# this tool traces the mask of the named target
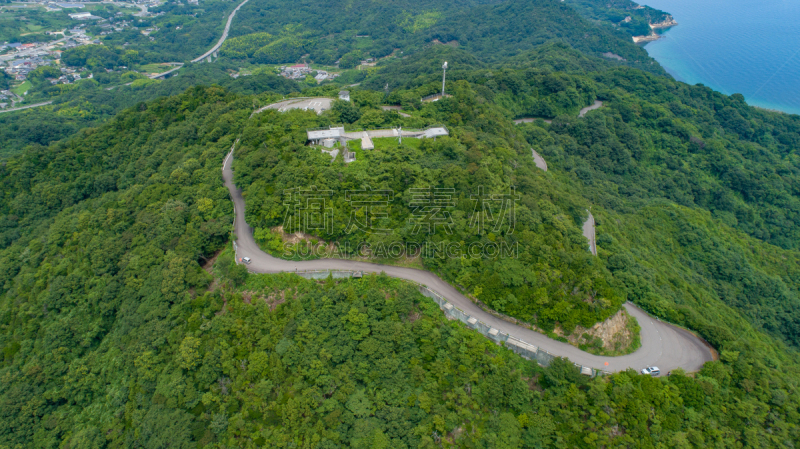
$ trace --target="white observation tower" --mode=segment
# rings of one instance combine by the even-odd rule
[[[442,67],[443,69],[443,74],[442,91],[441,96],[442,94],[442,98],[444,98],[445,92],[445,87],[446,71],[448,67],[448,63],[445,61]]]

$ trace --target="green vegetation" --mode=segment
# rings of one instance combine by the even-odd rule
[[[182,69],[180,76],[161,81],[141,79],[142,75],[127,73],[101,74],[91,80],[85,79],[71,85],[51,85],[38,91],[29,92],[26,98],[30,102],[54,100],[54,105],[17,112],[0,114],[0,141],[4,142],[0,149],[0,159],[15,155],[28,145],[45,145],[71,135],[81,128],[102,123],[124,109],[145,101],[164,96],[175,95],[195,85],[204,85],[218,84],[238,93],[253,94],[265,91],[272,91],[282,94],[298,91],[296,83],[263,71],[234,81],[225,70],[235,67],[221,64],[204,64]],[[122,85],[133,82],[130,86]]]
[[[668,13],[628,0],[567,0],[567,3],[587,19],[607,22],[623,31],[631,36],[639,36],[651,34],[650,24],[664,22],[670,18]]]
[[[122,19],[133,20],[132,13],[138,11],[138,8],[127,8],[109,4],[86,4],[82,9],[67,8],[54,11],[49,11],[37,4],[30,3],[23,7],[18,7],[23,3],[18,3],[16,7],[7,7],[0,10],[0,42],[19,42],[23,43],[46,42],[58,39],[64,36],[56,35],[48,35],[47,32],[61,32],[79,23],[69,17],[69,13],[84,12],[90,12],[94,15],[105,19],[114,18],[121,18],[115,15],[119,12],[123,13]],[[102,30],[98,27],[90,25],[89,29],[95,29],[97,35]]]
[[[12,88],[11,89],[12,92],[20,96],[21,96],[25,95],[32,86],[32,83],[29,81],[25,81],[17,85]]]
[[[612,52],[626,58],[626,64],[663,74],[642,49],[630,45],[626,35],[596,27],[582,19],[571,9],[555,2],[485,3],[481,1],[459,2],[397,2],[387,5],[361,0],[345,4],[259,0],[247,4],[235,19],[230,36],[219,53],[235,68],[252,64],[286,64],[300,61],[331,66],[338,62],[342,69],[354,68],[364,59],[413,54],[438,43],[445,43],[467,49],[470,53],[495,63],[549,41],[562,41],[593,55]],[[226,1],[211,1],[198,5],[167,3],[148,10],[161,15],[145,18],[134,17],[131,9],[105,5],[90,5],[93,14],[128,21],[132,26],[101,37],[103,45],[81,46],[64,52],[64,64],[85,67],[97,77],[107,70],[123,73],[131,70],[142,71],[152,63],[187,62],[206,51],[220,36],[227,16],[235,5]],[[110,73],[97,80],[101,85],[112,86],[135,81]],[[365,72],[347,72],[336,81],[340,84],[354,84],[363,80]],[[62,94],[65,88],[56,87],[31,97],[42,96],[51,99]],[[89,33],[99,34],[100,28],[90,26]]]
[[[312,187],[330,192],[333,225],[328,229],[314,229],[314,234],[328,242],[336,242],[351,256],[363,241],[369,243],[375,255],[397,243],[408,248],[412,243],[427,248],[461,245],[464,249],[459,258],[448,257],[443,251],[422,255],[425,266],[464,288],[498,311],[516,316],[549,330],[558,322],[570,333],[576,325],[588,327],[618,311],[624,296],[610,288],[610,273],[594,262],[578,224],[587,205],[579,198],[560,192],[552,192],[529,158],[520,159],[520,155],[531,152],[524,142],[503,139],[501,130],[480,129],[470,124],[504,121],[498,110],[483,103],[466,82],[458,82],[453,89],[459,99],[427,105],[420,114],[429,123],[416,123],[418,128],[458,114],[464,124],[452,124],[450,132],[459,137],[422,140],[406,139],[399,146],[396,139],[380,139],[375,151],[361,151],[359,162],[345,166],[343,162],[331,165],[329,156],[305,147],[304,129],[351,121],[353,117],[337,110],[348,102],[336,103],[333,116],[265,111],[249,122],[244,129],[236,160],[237,181],[247,197],[248,223],[257,228],[270,228],[301,219],[285,192]],[[346,201],[346,192],[365,188],[390,191],[386,209],[391,214],[366,227],[368,217],[355,226],[353,205]],[[381,94],[359,91],[353,93],[353,104],[361,107],[354,128],[413,127],[396,113],[383,112],[375,106]],[[438,216],[438,225],[426,222],[412,203],[412,189],[429,190],[431,195],[438,189],[451,189],[452,219]],[[481,194],[488,198],[492,195],[519,195],[517,211],[494,207],[495,220],[482,227],[468,220],[476,206],[471,198]],[[465,249],[471,245],[504,248],[519,254],[510,260],[497,251],[494,257],[470,256]],[[543,199],[545,193],[554,200]]]
[[[255,33],[253,34],[227,40],[221,49],[221,55],[237,59],[242,59],[253,58],[254,62],[261,64],[269,64],[292,63],[298,60],[305,52],[302,42],[294,36],[274,37],[267,33]]]
[[[139,53],[134,50],[124,50],[120,48],[113,48],[103,45],[84,45],[65,50],[62,55],[62,63],[68,66],[79,67],[85,67],[91,70],[108,69],[113,69],[121,65],[131,66],[139,62]]]
[[[66,10],[55,12],[46,12],[44,8],[38,7],[27,7],[25,8],[6,8],[0,9],[0,43],[7,42],[15,42],[28,43],[38,41],[50,41],[55,36],[47,36],[44,31],[60,31],[70,26],[72,19],[70,19]]]
[[[273,36],[267,33],[255,33],[249,35],[227,39],[220,50],[220,53],[224,56],[240,59],[251,57],[264,46],[274,41]]]
[[[797,117],[747,107],[739,96],[725,97],[699,85],[694,87],[628,69],[602,70],[588,76],[582,67],[590,62],[578,54],[553,46],[530,54],[527,63],[517,62],[515,70],[486,70],[452,75],[476,82],[472,89],[488,101],[504,106],[501,113],[509,117],[535,115],[542,104],[568,112],[556,115],[552,125],[527,124],[513,129],[490,120],[486,125],[494,136],[503,128],[506,135],[523,133],[529,145],[546,158],[556,180],[564,185],[563,190],[577,192],[591,201],[599,226],[598,243],[616,277],[626,284],[627,297],[659,314],[698,330],[709,327],[704,336],[715,345],[739,333],[733,325],[731,335],[714,335],[719,331],[695,314],[705,307],[683,312],[673,306],[706,305],[720,300],[742,311],[753,324],[797,347],[800,266],[798,262],[796,218],[800,209],[794,189],[798,173],[797,156],[790,138],[799,134]],[[575,116],[582,100],[596,96],[606,102],[605,107],[578,121]],[[436,87],[436,74],[416,78],[415,96]],[[476,123],[448,110],[434,119],[452,125]],[[658,220],[642,222],[643,211],[669,211],[668,215],[660,212]],[[388,67],[383,77],[391,77],[396,69],[401,81],[407,65]],[[641,282],[654,282],[654,290],[640,290]],[[670,292],[672,285],[685,285],[684,293]],[[439,109],[447,102],[425,107]],[[685,280],[691,278],[691,295]],[[713,307],[703,313],[719,313]],[[612,254],[623,248],[626,255]]]
[[[9,75],[3,71],[0,71],[0,90],[7,90],[12,84],[14,79]]]
[[[382,145],[348,168],[303,145],[305,127],[339,119],[343,108],[319,117],[310,112],[264,113],[249,121],[253,99],[216,88],[198,88],[125,111],[105,125],[46,148],[32,149],[2,166],[2,281],[0,343],[4,349],[0,411],[10,425],[0,436],[4,444],[47,446],[95,441],[99,447],[129,440],[145,447],[224,444],[244,447],[263,443],[366,447],[420,447],[433,443],[516,447],[569,446],[577,444],[671,445],[728,447],[747,440],[775,446],[797,439],[798,369],[791,350],[746,320],[745,310],[712,289],[720,279],[684,274],[709,257],[692,249],[694,245],[730,245],[732,251],[750,248],[753,272],[787,270],[795,250],[779,250],[720,223],[707,212],[655,198],[650,205],[628,210],[630,199],[601,202],[593,209],[599,221],[601,258],[590,258],[577,238],[556,240],[556,231],[573,236],[591,186],[567,169],[570,127],[514,127],[508,119],[512,112],[497,105],[506,86],[530,69],[474,73],[483,84],[455,80],[452,98],[423,105],[413,120],[382,112],[385,124],[447,121],[455,137],[419,142],[419,147]],[[216,261],[216,281],[199,267],[227,241],[232,210],[218,173],[223,157],[239,135],[242,139],[236,165],[238,184],[249,186],[250,220],[260,220],[256,184],[275,191],[276,175],[289,187],[293,179],[337,180],[339,175],[381,179],[401,192],[408,181],[454,182],[459,192],[467,191],[471,177],[438,174],[474,168],[473,178],[514,179],[523,197],[539,190],[535,203],[524,200],[530,219],[520,211],[520,225],[536,224],[556,250],[541,246],[535,256],[553,265],[569,259],[571,270],[592,268],[622,293],[665,317],[691,325],[722,350],[722,362],[711,363],[692,378],[676,372],[669,379],[653,379],[628,372],[593,380],[579,376],[570,363],[555,362],[549,369],[537,368],[455,323],[446,323],[433,304],[402,284],[379,277],[321,285],[281,276],[250,276],[224,252]],[[545,175],[531,166],[528,139],[540,145],[551,140],[563,143],[541,147],[557,166]],[[353,91],[358,120],[375,116],[382,93]],[[510,261],[477,260],[469,276],[508,271]],[[696,226],[697,238],[684,243],[669,228],[674,222]],[[609,103],[577,124],[616,112],[614,100]],[[456,276],[448,261],[425,260],[447,276]],[[407,175],[385,177],[387,159]],[[529,88],[544,86],[537,72],[530,72]],[[546,53],[551,60],[571,55],[555,48]],[[35,415],[21,412],[33,400],[37,405]],[[526,247],[538,241],[536,236],[519,239]],[[658,239],[673,241],[668,252]],[[525,296],[517,303],[531,308]]]
[[[210,0],[198,5],[176,2],[167,2],[157,7],[148,7],[149,12],[162,15],[144,18],[130,17],[132,27],[105,36],[101,39],[106,46],[137,51],[144,63],[163,62],[187,62],[199,56],[212,47],[221,36],[228,16],[238,2],[233,2],[218,0]],[[154,29],[146,35],[141,33],[149,28]]]
[[[294,62],[305,53],[302,43],[293,37],[288,36],[276,40],[258,49],[253,55],[256,62],[263,64],[274,64],[290,62]]]
[[[362,58],[372,57],[378,59],[391,55],[397,49],[407,54],[414,53],[437,43],[445,43],[462,48],[487,61],[499,62],[549,41],[560,41],[593,55],[612,52],[625,58],[628,65],[663,74],[661,67],[654,65],[644,50],[630,44],[629,35],[593,25],[580,17],[575,11],[559,2],[487,2],[474,0],[466,1],[400,1],[383,4],[365,0],[320,3],[309,0],[302,0],[289,3],[278,0],[261,0],[244,5],[232,31],[232,36],[244,36],[235,44],[231,44],[228,54],[241,59],[244,55],[261,62],[258,56],[248,54],[258,45],[263,45],[273,35],[282,39],[291,38],[292,48],[302,47],[308,55],[308,62],[330,65],[339,60],[341,68],[352,68]],[[281,58],[268,58],[268,61],[295,62],[304,52],[280,51]],[[244,52],[232,48],[245,42],[251,43]]]
[[[740,95],[727,96],[671,80],[621,31],[587,21],[562,2],[413,2],[328,4],[259,0],[241,9],[242,26],[214,64],[187,65],[177,77],[158,82],[121,72],[65,86],[47,86],[48,68],[33,72],[29,100],[55,98],[53,106],[0,115],[0,327],[0,447],[257,447],[302,448],[791,447],[800,441],[800,241],[798,200],[800,117],[750,108]],[[625,299],[700,334],[722,354],[697,372],[656,379],[629,371],[591,380],[562,359],[542,369],[442,316],[436,306],[409,285],[380,275],[350,280],[305,281],[293,275],[251,275],[229,251],[233,208],[220,176],[222,161],[236,140],[235,177],[247,201],[247,219],[260,243],[276,254],[283,244],[269,229],[299,217],[285,191],[296,188],[330,191],[333,226],[312,231],[323,240],[341,247],[367,241],[376,249],[398,243],[479,244],[518,248],[518,256],[421,253],[421,263],[494,309],[546,329],[587,327],[616,313]],[[137,29],[123,52],[121,42],[64,54],[100,71],[136,54],[135,64],[175,61],[214,40],[232,3],[212,2],[199,7],[169,3],[163,15],[136,27],[159,26],[152,49]],[[340,86],[305,87],[260,69],[234,80],[228,73],[259,56],[289,60],[301,47],[313,62],[328,63],[406,52],[369,71],[350,71],[352,102],[335,101],[330,112],[268,110],[251,118],[252,110],[290,95],[335,97]],[[451,136],[421,140],[375,139],[375,151],[353,144],[358,160],[350,165],[306,145],[306,129],[344,123],[348,130],[446,124]],[[510,194],[518,195],[513,226],[477,228],[469,222],[476,194]],[[411,189],[450,188],[452,227],[424,228]],[[372,226],[349,228],[352,208],[344,192],[368,188],[390,191],[382,216],[357,206],[355,218],[373,217]],[[597,223],[598,257],[591,256],[579,228],[590,206]],[[431,104],[419,100],[441,89],[441,61],[449,61],[447,97]],[[149,53],[194,31],[197,35],[161,54]],[[531,147],[548,160],[548,173],[534,167]],[[553,119],[515,126],[511,120],[525,115]],[[597,56],[607,51],[623,56],[632,68]],[[604,106],[578,119],[577,112],[597,99]],[[401,105],[412,117],[379,109],[384,104]],[[587,351],[598,342],[579,334]]]
[[[559,359],[542,369],[455,323],[446,321],[436,306],[410,285],[378,275],[359,280],[311,282],[289,275],[247,276],[225,251],[215,262],[216,288],[185,294],[179,300],[118,304],[120,309],[129,311],[99,345],[88,345],[82,357],[64,348],[46,360],[24,356],[29,340],[6,346],[6,358],[16,362],[3,366],[0,410],[10,428],[0,433],[3,443],[53,447],[60,442],[71,445],[163,447],[261,447],[268,442],[276,447],[431,448],[440,446],[510,448],[569,447],[585,444],[653,447],[642,442],[658,441],[677,447],[729,447],[742,440],[775,446],[796,439],[795,426],[770,416],[782,416],[797,406],[796,393],[750,385],[742,389],[737,354],[728,354],[725,361],[710,363],[693,378],[676,371],[670,378],[656,379],[628,372],[592,379],[579,375],[572,363]],[[127,283],[114,287],[125,293],[138,278],[143,286],[170,290],[166,276],[181,268],[173,259],[144,279],[134,277],[129,263]],[[36,414],[24,421],[17,411],[32,400],[37,402]],[[87,311],[75,295],[59,307]],[[135,308],[150,308],[149,320],[136,320]],[[37,399],[36,393],[45,389],[53,399]]]

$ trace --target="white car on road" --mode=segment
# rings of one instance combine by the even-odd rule
[[[646,375],[657,376],[660,374],[660,369],[657,367],[653,366],[651,367],[647,367],[641,370],[641,373]]]

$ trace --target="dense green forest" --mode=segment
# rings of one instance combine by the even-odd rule
[[[42,8],[27,8],[23,9],[15,8],[4,8],[0,10],[0,43],[5,42],[20,42],[25,43],[37,41],[48,41],[53,38],[45,35],[43,31],[50,30],[60,30],[66,28],[69,24],[71,20],[66,11],[56,12],[47,12]]]
[[[483,59],[496,63],[544,43],[552,41],[565,42],[589,54],[598,55],[611,52],[625,58],[625,64],[663,75],[663,70],[640,48],[631,45],[626,34],[595,26],[561,3],[551,0],[532,2],[397,2],[385,5],[373,2],[319,3],[313,2],[303,3],[266,0],[254,0],[246,5],[235,19],[230,36],[220,51],[223,60],[214,63],[232,71],[253,65],[292,63],[302,60],[329,65],[337,63],[344,69],[354,68],[365,58],[403,57],[443,43],[464,48]],[[149,9],[158,16],[144,18],[134,17],[131,10],[107,6],[92,12],[107,17],[118,9],[125,14],[114,19],[128,21],[132,26],[101,37],[102,45],[86,45],[66,50],[62,56],[63,64],[87,69],[82,76],[94,75],[97,84],[84,80],[80,86],[43,83],[31,87],[25,100],[30,103],[58,98],[61,104],[75,96],[65,95],[78,88],[84,92],[91,86],[107,89],[136,82],[138,88],[147,83],[140,71],[152,63],[187,62],[206,51],[220,37],[227,16],[234,7],[229,1],[214,1],[196,5],[168,3]],[[74,120],[84,121],[86,113],[79,119],[60,116],[44,122],[47,138],[27,138],[25,134],[10,136],[11,149],[3,149],[0,153],[8,155],[21,144],[49,142],[69,134],[59,130],[75,130]],[[358,73],[350,73],[337,80],[344,85],[362,81]],[[195,74],[207,70],[187,65],[178,74],[196,78]],[[204,83],[224,83],[221,68],[212,69],[220,76],[203,78]]]
[[[618,311],[625,295],[611,288],[611,274],[593,260],[580,229],[588,204],[582,198],[554,191],[533,165],[527,142],[505,138],[502,130],[490,124],[505,122],[499,110],[481,101],[466,82],[458,82],[451,89],[458,100],[449,100],[420,110],[421,120],[403,119],[396,113],[378,110],[382,93],[354,91],[353,106],[345,102],[333,105],[334,116],[267,111],[256,116],[244,129],[236,163],[237,184],[245,190],[248,223],[264,232],[264,239],[272,240],[269,229],[302,218],[285,198],[287,191],[315,186],[317,190],[330,192],[333,225],[326,229],[315,230],[317,237],[355,251],[362,242],[369,244],[374,253],[397,244],[407,248],[413,243],[428,248],[453,245],[477,248],[492,245],[514,252],[513,257],[470,256],[465,249],[456,259],[443,253],[421,254],[426,268],[441,273],[496,310],[516,316],[550,331],[559,322],[569,334],[577,324],[586,328]],[[359,151],[356,162],[345,166],[342,162],[331,165],[329,155],[305,148],[305,129],[343,122],[348,126],[370,129],[392,126],[423,127],[457,115],[459,123],[449,120],[452,137],[435,140],[405,139],[400,146],[395,139],[375,139],[382,151]],[[355,226],[351,218],[353,206],[347,199],[347,192],[366,188],[390,192],[389,215],[370,226]],[[438,189],[452,189],[451,220],[441,214],[432,225],[415,210],[413,190],[434,192]],[[492,204],[494,217],[481,226],[469,220],[476,205],[472,198],[482,193],[486,199],[494,195],[518,196],[513,213],[509,205]]]
[[[127,50],[133,50],[138,52],[142,60],[148,63],[161,62],[187,62],[201,55],[215,44],[222,34],[228,16],[237,4],[229,1],[211,0],[194,5],[181,2],[167,2],[155,7],[149,7],[148,10],[157,15],[143,19],[136,18],[131,21],[132,27],[102,37],[103,44],[112,47],[123,47]],[[155,30],[145,36],[140,32],[149,28]]]
[[[664,70],[652,60],[642,48],[631,45],[629,34],[592,25],[564,3],[553,0],[516,2],[484,1],[452,2],[406,1],[386,3],[363,1],[339,1],[322,3],[305,0],[288,3],[280,0],[251,1],[243,7],[231,35],[239,38],[225,44],[223,55],[260,63],[287,63],[297,61],[299,56],[307,54],[309,63],[331,64],[349,57],[379,59],[391,55],[410,54],[434,45],[445,44],[462,48],[486,61],[498,62],[549,41],[564,42],[589,54],[598,55],[608,52],[623,56],[629,65],[662,74]]]
[[[307,125],[342,119],[343,106],[321,117],[300,111],[248,120],[255,99],[260,105],[278,96],[256,98],[229,93],[219,87],[190,89],[187,93],[136,105],[102,126],[46,148],[32,148],[3,166],[2,297],[3,382],[0,409],[9,425],[1,437],[4,444],[155,447],[218,444],[245,446],[268,441],[288,447],[404,447],[439,443],[483,447],[563,447],[607,441],[634,446],[725,447],[749,441],[778,446],[797,439],[797,367],[793,350],[767,335],[724,290],[747,286],[744,281],[715,278],[730,257],[701,250],[715,245],[742,258],[755,276],[783,274],[790,295],[797,253],[757,241],[694,208],[659,199],[627,210],[600,203],[600,273],[613,273],[614,288],[658,314],[693,327],[722,351],[722,361],[711,363],[691,378],[678,373],[661,381],[626,372],[590,382],[565,362],[542,370],[455,324],[447,324],[433,305],[400,284],[379,280],[383,293],[365,280],[324,287],[289,277],[249,276],[225,254],[218,258],[213,276],[200,269],[229,238],[231,207],[219,175],[222,159],[237,137],[250,142],[283,130],[279,145],[241,146],[237,182],[247,185],[247,165],[283,160],[288,174],[304,170],[347,170],[370,177],[380,173],[383,158],[405,159],[399,169],[435,176],[437,167],[462,164],[472,158],[488,177],[520,179],[520,193],[540,188],[549,200],[529,205],[551,239],[558,222],[567,236],[581,213],[571,202],[594,196],[579,176],[561,167],[544,174],[531,167],[528,145],[563,135],[564,129],[541,124],[513,127],[499,97],[506,82],[498,83],[492,102],[488,73],[476,73],[485,85],[454,80],[453,98],[412,109],[412,120],[374,109],[384,94],[353,92],[357,120],[448,122],[454,138],[376,151],[348,168],[300,144]],[[386,338],[395,345],[386,372],[359,368],[376,364],[360,357],[387,357]],[[589,261],[565,240],[567,251],[552,249],[551,260]],[[704,263],[714,264],[712,273],[681,277]],[[557,49],[544,52],[550,60],[575,56]],[[660,231],[672,247],[645,241]],[[545,213],[556,207],[566,211],[558,221]],[[395,99],[418,94],[410,90],[398,90]],[[612,103],[591,115],[615,111]],[[403,183],[407,175],[385,179]],[[622,207],[634,201],[618,196]],[[351,340],[327,340],[326,334]],[[330,312],[319,313],[332,300]],[[397,329],[386,337],[385,326]]]
[[[587,19],[610,23],[632,36],[643,36],[651,33],[650,24],[660,23],[669,19],[670,15],[663,11],[655,9],[646,5],[640,5],[630,0],[568,0],[567,3]]]
[[[796,224],[800,214],[800,117],[748,107],[741,95],[729,96],[671,80],[622,31],[582,19],[571,7],[556,1],[379,4],[319,5],[320,12],[341,8],[325,22],[309,13],[312,4],[254,0],[240,11],[243,26],[215,64],[187,65],[179,76],[162,81],[139,79],[124,87],[113,77],[82,81],[58,93],[42,84],[32,98],[55,98],[52,106],[0,115],[0,412],[0,447],[192,448],[197,447],[363,448],[794,447],[800,439],[800,233]],[[299,218],[285,195],[294,188],[330,191],[333,226],[311,230],[311,244],[471,243],[518,247],[518,256],[422,254],[410,262],[435,272],[494,309],[548,330],[592,325],[616,312],[625,300],[700,334],[721,354],[698,371],[654,378],[630,371],[589,379],[564,359],[541,368],[445,317],[410,284],[375,274],[360,279],[307,281],[293,275],[253,275],[232,260],[231,243],[233,207],[220,175],[223,159],[235,143],[235,179],[247,202],[247,219],[264,250],[290,258],[275,228]],[[335,101],[330,111],[251,112],[288,95],[336,97],[339,85],[306,86],[263,72],[232,79],[227,72],[252,59],[301,50],[311,58],[377,57],[379,43],[408,54],[382,62],[351,90],[352,102]],[[351,144],[357,161],[347,164],[306,144],[306,129],[343,123],[348,130],[446,125],[451,136],[432,139],[375,139],[375,151]],[[476,228],[468,220],[476,194],[512,194],[516,202],[514,227]],[[414,193],[437,188],[452,195],[451,226],[420,232]],[[376,215],[373,228],[348,228],[353,210],[344,191],[368,188],[390,191],[385,216]],[[598,257],[592,257],[579,229],[589,207],[597,222]],[[428,104],[419,99],[441,89],[441,61],[449,60],[447,98]],[[116,63],[134,55],[110,46],[105,56]],[[549,172],[538,170],[531,159],[531,147],[547,160]],[[209,4],[219,20],[235,3]],[[604,105],[579,119],[577,112],[597,99]],[[628,66],[601,57],[606,50],[625,56]],[[512,120],[522,116],[543,119],[517,126]],[[405,117],[383,105],[401,106]]]
[[[587,74],[587,68],[598,67],[580,53],[558,45],[543,47],[528,55],[529,60],[516,59],[509,70],[483,69],[453,71],[451,79],[463,78],[475,84],[471,88],[489,102],[496,104],[505,117],[537,116],[554,119],[550,126],[543,122],[515,127],[508,121],[465,119],[460,113],[438,112],[433,120],[451,125],[485,123],[495,135],[502,132],[511,137],[523,133],[526,141],[554,166],[567,191],[579,188],[583,197],[590,201],[600,224],[598,245],[603,249],[619,248],[602,225],[629,223],[618,214],[633,215],[644,207],[673,205],[696,217],[701,223],[684,224],[677,217],[667,233],[665,247],[642,252],[639,245],[630,255],[646,266],[653,267],[669,280],[679,271],[694,279],[707,278],[701,284],[712,287],[709,294],[742,309],[752,322],[797,347],[800,266],[797,248],[798,232],[795,224],[800,207],[797,196],[798,156],[791,139],[800,132],[800,118],[747,107],[739,96],[726,97],[702,86],[692,86],[629,69],[608,68]],[[436,90],[438,73],[411,78],[406,76],[413,62],[389,66],[374,80],[366,80],[365,86],[382,85],[385,79],[396,79],[401,86],[387,98],[393,102],[414,105],[410,99]],[[634,287],[640,276],[654,276],[640,272],[627,281],[629,298],[640,296],[639,304],[654,302],[648,309],[661,312],[669,308],[661,300],[665,286],[657,283],[658,294]],[[690,260],[678,261],[680,269],[652,255],[662,253],[672,258],[679,245],[692,249]],[[596,97],[606,102],[604,107],[577,121],[577,110]],[[699,299],[670,294],[673,303],[695,303]],[[729,244],[744,237],[728,233],[727,228],[749,235],[748,243]],[[435,56],[458,59],[458,50]],[[686,323],[684,314],[674,311],[672,319]],[[624,239],[641,234],[633,225]],[[721,239],[710,237],[721,232],[730,235]],[[689,327],[696,329],[706,326],[697,321]],[[653,240],[636,240],[649,247]],[[718,229],[707,231],[709,221]],[[439,103],[425,108],[439,110]]]
[[[13,78],[4,72],[0,72],[0,90],[6,90],[10,87],[12,82],[13,82]]]

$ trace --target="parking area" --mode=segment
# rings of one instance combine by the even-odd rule
[[[294,109],[313,110],[318,114],[330,109],[333,101],[331,98],[303,98],[301,99],[291,99],[272,104],[259,109],[253,113],[256,114],[268,109],[274,109],[283,112]]]

